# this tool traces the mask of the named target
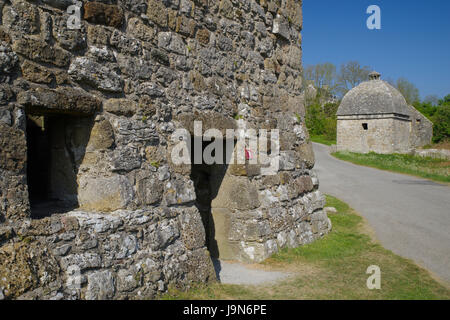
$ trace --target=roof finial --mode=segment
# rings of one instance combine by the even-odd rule
[[[380,80],[381,74],[375,71],[372,71],[369,75],[369,79],[372,80]]]

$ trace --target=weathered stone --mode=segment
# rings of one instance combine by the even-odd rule
[[[78,195],[80,206],[83,210],[92,210],[98,212],[108,212],[125,208],[130,202],[133,197],[134,192],[127,178],[120,175],[115,175],[108,178],[102,178],[88,177],[80,179],[80,187]]]
[[[179,237],[180,233],[177,224],[175,220],[164,220],[151,232],[150,237],[150,246],[155,250],[166,248],[170,244],[172,243]]]
[[[32,82],[50,84],[55,78],[55,77],[54,73],[50,70],[37,64],[31,62],[27,60],[25,60],[23,64],[21,66],[22,74],[24,78]]]
[[[112,98],[114,99],[109,99],[103,103],[103,109],[108,112],[121,116],[131,116],[136,113],[136,112],[138,108],[138,103],[132,100],[126,99],[116,99]]]
[[[258,197],[258,193],[254,185],[249,182],[247,178],[243,177],[229,176],[225,176],[224,180],[223,180],[219,190],[218,195],[212,202],[212,208],[227,208],[241,210],[248,210],[257,208],[260,204]]]
[[[168,20],[167,10],[165,6],[162,1],[154,0],[149,0],[148,3],[147,11],[147,15],[149,18],[151,20],[161,27],[163,27],[167,26]]]
[[[310,169],[314,167],[315,159],[314,153],[312,148],[312,144],[313,143],[309,142],[308,143],[304,143],[302,144],[298,147],[296,147],[296,150],[298,154],[298,159],[306,164],[306,166]]]
[[[119,271],[117,275],[117,290],[121,291],[122,292],[127,292],[131,291],[139,286],[141,281],[140,278],[140,273],[136,272],[132,272],[128,270],[124,269],[119,270]]]
[[[56,277],[60,270],[56,261],[43,247],[40,247],[34,242],[27,243],[26,240],[18,243],[7,245],[0,247],[0,261],[3,261],[0,265],[0,288],[3,288],[3,294],[6,299],[13,299],[17,298],[24,293],[31,290],[39,284],[42,288],[50,284]]]
[[[332,207],[325,207],[324,210],[327,215],[332,214],[337,214],[338,212],[336,208]]]
[[[141,42],[133,38],[129,37],[125,34],[122,33],[117,30],[115,30],[112,35],[110,40],[110,44],[118,49],[122,54],[129,55],[140,55],[142,50]]]
[[[141,167],[142,160],[140,155],[137,149],[129,146],[120,147],[116,148],[111,156],[111,170],[119,172],[124,171],[128,172]]]
[[[87,151],[100,150],[109,149],[114,143],[114,133],[111,125],[108,120],[101,120],[103,121],[96,122],[93,127],[90,134],[90,138],[87,147]]]
[[[167,50],[170,52],[173,52],[181,55],[185,55],[187,50],[186,46],[183,41],[181,37],[175,33],[169,32],[160,32],[158,35],[158,46]]]
[[[123,11],[118,7],[114,5],[109,5],[98,2],[89,2],[84,5],[84,19],[91,23],[102,24],[113,27],[118,28],[122,25],[124,17]]]
[[[302,195],[306,192],[309,192],[313,190],[314,186],[312,181],[310,177],[308,176],[302,176],[297,178],[288,185],[289,191],[289,197],[292,198],[296,198],[301,195]]]
[[[125,6],[127,8],[134,13],[138,15],[144,14],[146,12],[147,8],[147,0],[122,0],[122,2]]]
[[[290,30],[288,22],[286,22],[282,16],[278,15],[277,16],[274,20],[273,23],[272,33],[273,33],[282,37],[287,40],[291,39],[290,38]]]
[[[87,38],[89,43],[91,44],[104,45],[108,45],[112,32],[106,28],[100,25],[89,25],[88,27]]]
[[[10,227],[6,226],[0,226],[0,244],[4,243],[3,242],[8,240],[12,238],[15,234],[14,230]]]
[[[192,209],[187,210],[179,217],[181,229],[181,233],[183,242],[188,249],[195,249],[203,247],[205,243],[205,230],[201,218],[200,213],[194,208],[190,208]]]
[[[19,173],[23,172],[26,164],[26,150],[27,150],[25,137],[25,133],[21,130],[11,127],[0,122],[0,169],[7,170],[12,172]],[[9,143],[11,140],[15,142],[14,144]]]
[[[69,6],[76,3],[76,0],[42,0],[44,3],[57,8],[61,9],[65,9]]]
[[[167,205],[179,205],[188,203],[194,201],[196,198],[195,189],[194,191],[193,181],[188,181],[172,180],[166,183],[165,192],[165,197]]]
[[[14,42],[12,47],[14,51],[25,56],[30,59],[34,61],[48,63],[53,64],[60,67],[65,67],[69,65],[70,61],[70,54],[66,51],[57,47],[51,46],[44,42],[33,38],[23,38]]]
[[[234,17],[233,10],[233,5],[231,1],[229,0],[221,0],[219,4],[219,13],[225,17],[231,19]]]
[[[206,29],[201,29],[197,31],[197,33],[196,37],[199,42],[200,43],[204,45],[208,45],[210,41],[210,34],[208,30]]]
[[[119,75],[114,71],[104,65],[99,64],[87,58],[83,57],[77,57],[71,64],[68,73],[74,80],[79,82],[88,84],[94,87],[104,91],[111,92],[118,92],[122,91],[123,85],[123,81]]]
[[[294,0],[288,0],[284,2],[285,6],[283,9],[287,18],[289,22],[302,29],[303,21],[301,2]]]
[[[144,24],[140,19],[136,18],[131,18],[128,22],[127,29],[127,33],[128,33],[140,40],[145,41],[152,41],[155,36],[155,30],[152,28]]]
[[[176,120],[180,122],[182,128],[185,128],[192,136],[194,133],[194,122],[197,121],[201,122],[203,131],[202,133],[209,129],[213,128],[221,131],[223,136],[226,137],[226,129],[237,129],[236,123],[234,119],[219,113],[206,111],[201,113],[183,113],[177,116]]]
[[[57,40],[61,47],[72,52],[72,51],[79,50],[85,48],[86,44],[86,36],[83,29],[81,30],[75,29],[69,29],[67,26],[67,21],[69,17],[68,15],[62,15],[64,16],[55,17],[53,21],[53,37]]]
[[[193,37],[195,33],[197,27],[197,23],[192,19],[190,19],[184,16],[179,16],[176,21],[176,25],[175,30],[176,32],[189,37]]]
[[[85,295],[85,300],[100,300],[111,299],[114,295],[115,291],[114,280],[113,274],[109,271],[99,271],[92,273],[88,275],[88,284],[87,289]]]
[[[54,255],[59,256],[65,256],[71,249],[71,245],[67,244],[63,245],[54,249],[53,252]]]
[[[0,43],[0,71],[1,69],[2,73],[0,76],[0,80],[4,81],[4,74],[8,74],[12,72],[17,64],[18,60],[17,56],[6,43],[2,42],[4,43]]]
[[[28,91],[20,92],[17,98],[18,103],[34,111],[39,111],[60,113],[92,115],[93,114],[100,109],[101,102],[97,98],[77,89],[65,88],[60,87],[56,89],[36,88]]]
[[[4,25],[9,27],[12,31],[20,33],[21,35],[30,34],[34,34],[39,32],[39,12],[36,6],[33,5],[26,1],[20,0],[12,0],[12,6],[5,7],[3,11],[3,15],[2,19]]]
[[[138,198],[143,205],[150,205],[158,203],[162,200],[164,189],[164,185],[157,180],[156,177],[144,177],[146,178],[139,179],[137,183],[137,194]]]

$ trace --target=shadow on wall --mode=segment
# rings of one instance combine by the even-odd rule
[[[191,151],[190,149],[192,168],[191,175],[191,179],[194,183],[196,194],[196,205],[200,212],[206,235],[206,245],[210,253],[212,258],[220,258],[220,247],[216,238],[216,230],[225,229],[227,226],[220,225],[216,225],[212,212],[212,202],[217,196],[223,180],[226,174],[231,157],[231,152],[227,152],[226,145],[226,140],[223,140],[224,159],[222,164],[215,164],[209,165],[204,163],[200,164],[194,164],[194,155],[192,146],[193,146],[195,142],[202,145],[202,153],[211,142],[202,142],[200,137],[196,137],[191,139]]]
[[[48,114],[33,114],[27,113],[27,179],[31,212],[31,218],[38,219],[54,214],[68,212],[78,207],[78,187],[77,178],[80,165],[84,158],[94,122],[94,117],[86,117]]]

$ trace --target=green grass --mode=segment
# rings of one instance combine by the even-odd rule
[[[336,140],[331,140],[323,135],[311,135],[310,139],[314,142],[324,144],[330,146],[334,144],[336,144]]]
[[[332,154],[334,156],[339,159],[351,162],[355,164],[367,166],[416,176],[440,182],[450,182],[450,161],[448,160],[436,159],[427,157],[427,158],[402,154],[381,154],[373,153],[363,154],[348,152],[337,152]]]
[[[290,278],[274,284],[257,286],[224,285],[215,283],[208,286],[202,285],[195,286],[188,291],[182,291],[171,289],[161,299],[280,299],[284,300],[289,299],[450,299],[450,290],[432,278],[428,272],[407,259],[397,256],[374,241],[364,219],[346,204],[332,196],[327,196],[327,205],[335,207],[339,214],[329,215],[333,225],[333,231],[323,238],[308,245],[293,249],[285,249],[258,266],[268,270],[288,271],[294,275]],[[367,278],[366,269],[372,265],[378,265],[381,270],[381,290],[369,290],[366,285]]]

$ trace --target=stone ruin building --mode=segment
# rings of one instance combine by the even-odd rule
[[[344,97],[337,112],[337,150],[361,153],[375,152],[383,154],[396,153],[410,153],[415,149],[431,143],[433,132],[433,123],[412,106],[408,104],[400,92],[388,83],[380,79],[380,74],[374,71],[369,75],[370,80],[362,83],[348,92]]]
[[[171,286],[183,289],[195,282],[216,281],[212,257],[258,263],[284,247],[294,247],[314,241],[329,231],[332,225],[323,210],[324,198],[318,191],[318,180],[313,172],[314,156],[303,120],[305,112],[302,93],[301,0],[102,0],[77,2],[70,0],[0,0],[0,299],[151,299]],[[280,133],[280,166],[277,174],[263,176],[259,165],[215,164],[175,165],[169,156],[175,144],[170,135],[178,128],[184,128],[193,134],[193,120],[202,121],[203,128],[234,129],[241,120],[250,128],[278,129]]]

